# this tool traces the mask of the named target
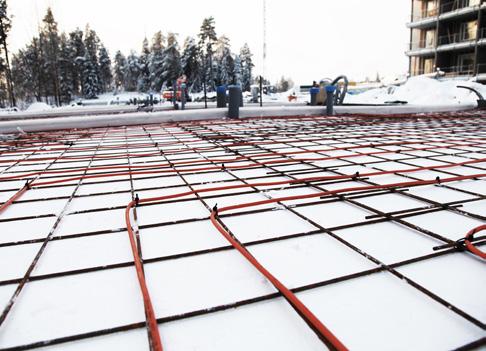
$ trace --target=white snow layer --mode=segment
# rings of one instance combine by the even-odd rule
[[[462,88],[457,88],[458,85],[468,86],[478,90],[481,94],[486,95],[486,87],[481,84],[469,81],[461,81],[449,80],[441,81],[426,77],[419,76],[408,79],[406,83],[398,87],[392,86],[368,90],[360,94],[352,95],[348,94],[345,99],[345,103],[365,103],[380,104],[393,101],[405,101],[410,104],[419,105],[467,105],[475,103],[478,98],[473,92]]]
[[[52,109],[53,108],[49,105],[45,103],[41,102],[36,102],[29,105],[29,107],[25,110],[30,112],[43,111],[47,111]]]

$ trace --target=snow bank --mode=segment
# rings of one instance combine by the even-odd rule
[[[19,110],[17,107],[12,107],[10,108],[1,108],[0,111],[0,115],[5,115],[14,114],[20,111]]]
[[[25,110],[31,112],[44,111],[48,111],[52,109],[53,108],[49,105],[45,103],[41,102],[37,102],[33,103]]]
[[[397,87],[393,86],[369,90],[360,94],[352,95],[348,95],[345,100],[346,103],[361,103],[380,104],[392,101],[406,101],[410,104],[419,105],[467,105],[474,104],[478,98],[473,92],[456,87],[460,85],[468,86],[476,89],[484,95],[486,95],[486,87],[481,84],[469,81],[456,81],[452,80],[442,81],[426,77],[412,77],[404,84]]]

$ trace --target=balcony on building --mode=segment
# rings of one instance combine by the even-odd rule
[[[430,29],[412,29],[412,42],[408,46],[406,54],[410,56],[419,56],[430,55],[435,52],[436,44],[436,32],[434,27]]]
[[[476,15],[477,11],[481,8],[486,8],[486,4],[485,0],[453,0],[439,3],[439,0],[413,0],[413,8],[411,22],[407,23],[407,28],[423,28],[435,26],[437,20],[458,19],[464,17]]]
[[[412,5],[413,6],[411,22],[407,23],[407,28],[422,28],[435,26],[439,13],[438,0],[413,0]]]
[[[440,9],[439,20],[445,20],[451,18],[457,18],[474,15],[476,14],[480,7],[484,7],[486,4],[481,0],[453,0],[441,4]]]
[[[452,21],[443,25],[439,31],[437,51],[464,50],[475,47],[478,36],[478,22],[477,18],[472,20],[462,21]]]
[[[432,54],[435,52],[435,44],[427,43],[428,42],[424,40],[420,40],[408,44],[407,46],[406,55],[411,56],[424,56]]]

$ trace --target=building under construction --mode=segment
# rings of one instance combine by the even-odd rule
[[[482,0],[412,0],[411,4],[412,8],[411,21],[407,25],[410,29],[410,40],[407,53],[410,59],[409,70],[411,75],[431,74],[439,71],[447,77],[454,77],[475,78],[479,81],[486,83],[486,2]]]

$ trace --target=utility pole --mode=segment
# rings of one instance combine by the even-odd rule
[[[266,71],[265,73],[266,66],[265,68],[266,60],[267,47],[266,36],[266,27],[267,23],[266,22],[266,0],[263,0],[263,52],[262,71],[262,76],[265,78]]]

